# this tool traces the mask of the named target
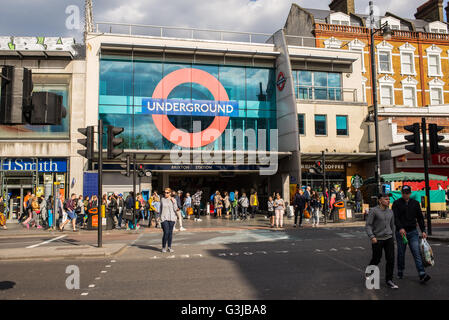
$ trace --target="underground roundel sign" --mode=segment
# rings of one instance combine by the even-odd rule
[[[238,102],[234,101],[230,101],[227,93],[224,87],[217,78],[205,71],[193,68],[184,68],[172,72],[165,76],[157,85],[153,93],[152,98],[142,99],[142,114],[151,114],[155,125],[158,130],[166,139],[179,146],[187,148],[198,148],[209,144],[215,141],[223,133],[227,126],[231,116],[235,117],[238,116]],[[204,86],[214,96],[214,101],[204,100],[168,99],[169,94],[178,86],[187,83],[195,83]],[[191,133],[175,127],[168,118],[168,115],[203,116],[214,117],[214,119],[208,128],[199,132],[195,132]]]
[[[284,72],[279,72],[276,83],[278,90],[281,91],[284,89],[286,83],[286,79],[283,73]]]

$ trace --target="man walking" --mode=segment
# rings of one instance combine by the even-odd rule
[[[366,231],[372,243],[372,258],[369,265],[373,265],[377,266],[380,262],[382,255],[382,250],[385,250],[386,266],[386,283],[389,288],[398,289],[398,286],[393,282],[394,264],[394,241],[393,237],[394,227],[394,218],[393,211],[389,209],[390,199],[388,194],[383,193],[379,195],[378,202],[378,206],[370,210],[366,223]]]
[[[295,219],[294,217],[294,227],[298,227],[302,226],[303,214],[306,204],[307,201],[303,193],[302,188],[301,190],[299,186],[297,188],[297,194],[296,192],[293,202]],[[298,216],[299,218],[299,225],[298,222]]]
[[[202,221],[200,218],[200,209],[202,194],[202,190],[201,192],[198,188],[196,192],[192,197],[193,210],[195,215],[194,221],[198,221],[198,222]]]
[[[424,220],[419,202],[410,198],[411,194],[411,187],[406,185],[402,186],[402,197],[394,202],[392,207],[394,214],[394,218],[396,229],[396,235],[398,251],[398,278],[402,280],[405,267],[405,256],[407,241],[412,253],[419,276],[420,282],[425,283],[431,279],[431,278],[425,271],[420,252],[419,239],[419,234],[416,225],[418,224],[421,230],[423,239],[427,238]]]

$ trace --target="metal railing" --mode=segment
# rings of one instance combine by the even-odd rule
[[[224,30],[218,30],[194,28],[182,27],[175,27],[151,25],[120,23],[98,22],[96,24],[95,33],[118,34],[132,36],[146,36],[166,38],[178,38],[194,40],[233,41],[231,42],[257,43],[259,44],[268,43],[272,44],[272,34],[249,32],[243,32]]]
[[[328,87],[307,86],[303,85],[296,85],[296,96],[298,100],[313,101],[330,101],[353,102],[358,102],[357,89],[350,88]]]

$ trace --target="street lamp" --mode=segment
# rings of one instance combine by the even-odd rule
[[[377,32],[382,32],[384,40],[390,40],[392,35],[392,31],[387,22],[381,25],[379,29],[375,29],[374,12],[373,2],[371,1],[369,2],[370,10],[370,48],[371,70],[372,84],[373,98],[374,116],[376,152],[376,167],[375,176],[378,194],[382,193],[380,178],[380,159],[379,140],[378,117],[377,78],[376,63],[375,59],[374,36]]]

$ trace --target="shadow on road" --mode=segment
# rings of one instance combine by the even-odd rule
[[[149,250],[160,252],[161,252],[161,248],[160,247],[156,247],[148,245],[132,245],[132,247],[136,247],[140,249]]]
[[[12,289],[16,284],[15,282],[9,281],[1,281],[0,284],[0,290],[5,290]]]

